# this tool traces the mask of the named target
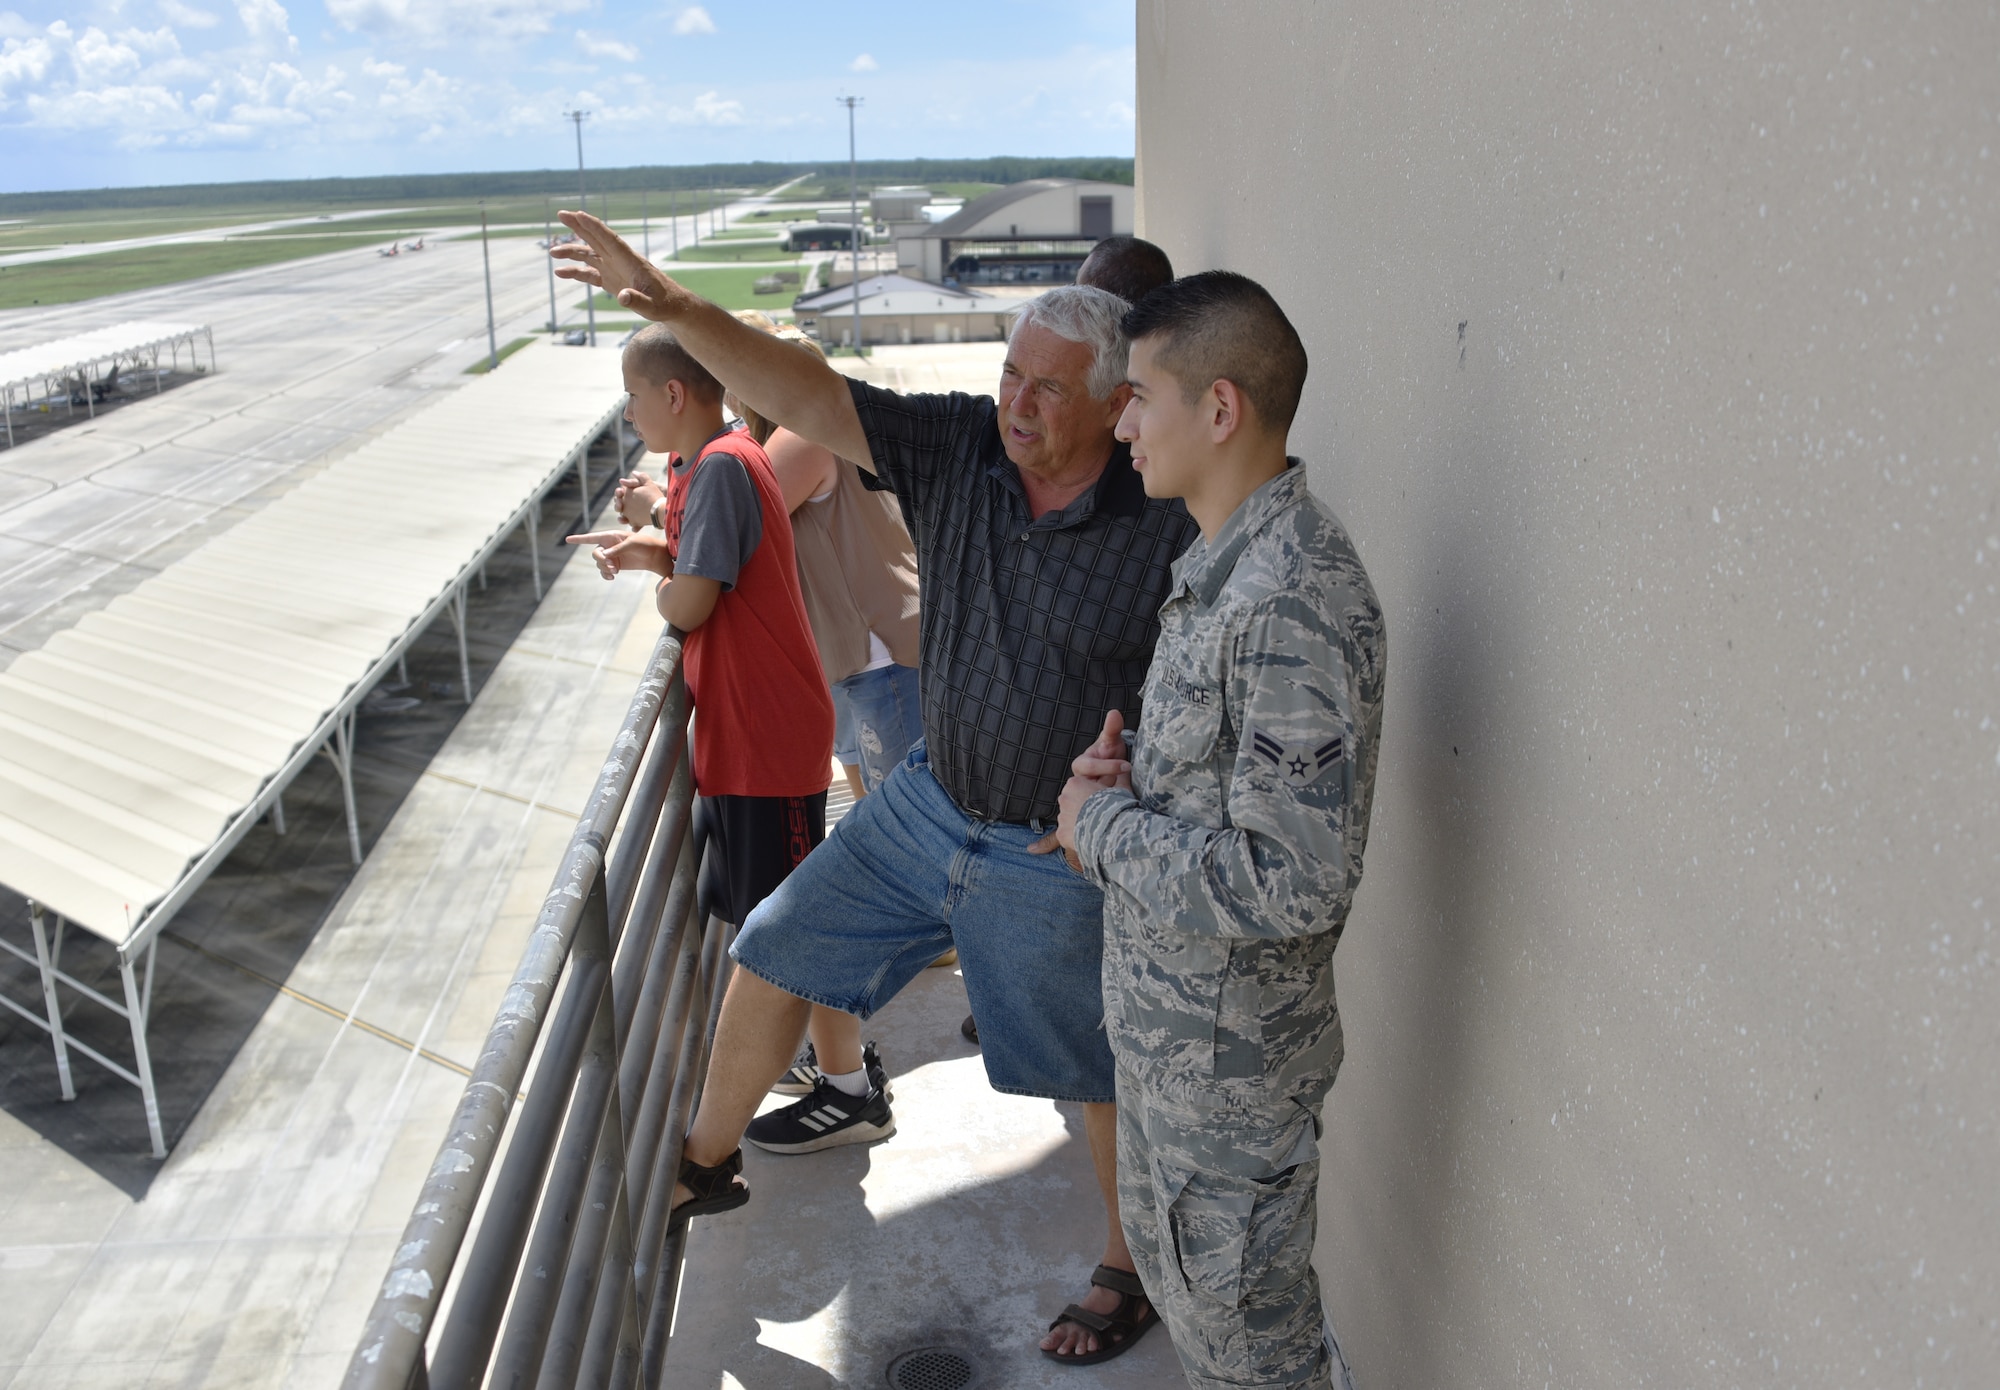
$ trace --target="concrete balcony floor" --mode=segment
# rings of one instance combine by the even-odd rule
[[[1101,1250],[1103,1215],[1078,1106],[1000,1095],[988,1087],[977,1049],[959,1035],[966,997],[956,970],[932,968],[863,1027],[878,1042],[891,1075],[897,1131],[881,1143],[791,1157],[745,1148],[749,1206],[693,1225],[666,1378],[676,1390],[820,1390],[888,1386],[887,1366],[903,1352],[932,1346],[955,1351],[979,1369],[979,1390],[1183,1386],[1185,1382],[1166,1332],[1156,1326],[1136,1347],[1113,1361],[1085,1368],[1052,1364],[1035,1348],[1043,1329],[1063,1306],[1082,1297]]]

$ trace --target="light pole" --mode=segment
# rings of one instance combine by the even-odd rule
[[[580,210],[588,212],[587,193],[584,184],[584,161],[581,137],[581,125],[591,113],[583,110],[564,112],[565,118],[572,120],[575,126],[579,177]],[[586,300],[588,344],[596,347],[594,308],[595,288],[585,284]]]
[[[552,335],[557,331],[558,325],[555,276],[553,270],[553,256],[546,256],[550,308],[548,328]],[[552,222],[550,200],[545,197],[545,231],[544,246],[546,250],[553,250]]]
[[[488,319],[489,353],[488,372],[498,367],[498,359],[491,281],[490,260],[490,251],[488,243],[488,219],[483,198],[481,204],[482,228],[482,257],[484,272],[486,303]]]
[[[679,243],[678,234],[678,185],[677,176],[670,184],[670,221],[672,240],[672,259],[678,260]]]
[[[642,222],[643,256],[650,263],[650,233],[649,210],[649,193],[642,188]]]
[[[835,100],[847,108],[850,128],[850,235],[852,255],[852,279],[850,289],[852,308],[852,333],[854,350],[857,356],[862,356],[862,328],[860,302],[861,295],[859,262],[860,240],[860,226],[858,214],[858,165],[856,161],[855,122],[855,109],[864,99],[854,96],[842,96]]]

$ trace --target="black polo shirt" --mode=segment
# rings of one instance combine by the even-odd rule
[[[1004,453],[995,400],[958,393],[901,395],[852,379],[849,385],[878,471],[870,486],[895,491],[918,552],[921,595],[921,683],[923,720],[931,768],[962,811],[985,820],[1053,822],[1072,759],[1095,740],[1107,709],[1120,708],[1129,728],[1136,728],[1142,689],[1158,634],[1158,611],[1168,592],[1171,565],[1199,533],[1181,502],[1148,499],[1125,444],[1118,444],[1097,484],[1059,513],[1032,519],[1016,467]]]

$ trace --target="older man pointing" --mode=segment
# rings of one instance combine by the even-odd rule
[[[1000,1092],[1080,1103],[1107,1215],[1108,1237],[1088,1295],[1057,1318],[1041,1348],[1076,1365],[1118,1356],[1158,1319],[1137,1280],[1117,1215],[1115,1077],[1102,1023],[1102,893],[1049,851],[1073,751],[1090,743],[1111,708],[1134,727],[1173,562],[1198,532],[1180,502],[1150,499],[1114,431],[1128,397],[1122,299],[1099,289],[1065,286],[1030,302],[1016,321],[996,397],[898,394],[843,377],[812,356],[753,329],[664,276],[594,216],[564,211],[561,219],[583,239],[554,249],[563,276],[607,289],[630,309],[666,325],[684,347],[752,410],[857,463],[897,496],[918,549],[922,590],[921,671],[924,741],[742,925],[703,1098],[685,1143],[674,1220],[731,1209],[747,1200],[738,1144],[761,1098],[791,1064],[813,1002],[869,1017],[949,945],[957,948],[990,1082]]]

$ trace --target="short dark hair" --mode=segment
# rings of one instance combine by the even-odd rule
[[[1130,341],[1155,338],[1166,340],[1155,346],[1155,359],[1180,382],[1183,396],[1190,403],[1216,380],[1224,378],[1241,389],[1266,427],[1284,435],[1296,414],[1307,375],[1307,355],[1297,332],[1269,292],[1250,278],[1229,271],[1209,271],[1178,279],[1152,292],[1127,313],[1121,327]]]
[[[1172,264],[1164,251],[1154,243],[1123,234],[1104,238],[1097,242],[1079,269],[1075,283],[1105,290],[1135,304],[1148,293],[1173,279]]]
[[[717,378],[692,356],[665,325],[656,323],[645,326],[633,335],[624,348],[625,355],[639,375],[655,386],[664,386],[668,381],[680,380],[690,394],[705,402],[720,402],[724,390]]]

